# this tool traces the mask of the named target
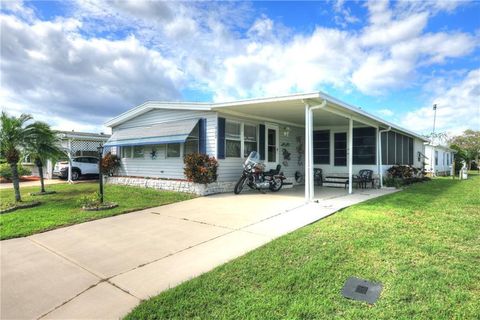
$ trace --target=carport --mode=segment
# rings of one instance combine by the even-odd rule
[[[305,142],[305,158],[304,173],[305,181],[304,198],[306,203],[315,200],[314,170],[313,132],[315,128],[324,127],[332,128],[341,127],[347,127],[346,165],[343,170],[349,175],[347,193],[353,194],[353,151],[354,146],[353,131],[355,127],[370,127],[375,129],[375,173],[379,176],[380,184],[382,184],[381,141],[381,133],[390,130],[396,126],[367,113],[360,108],[352,106],[321,92],[293,95],[282,97],[255,99],[235,102],[214,104],[212,109],[227,114],[238,117],[253,118],[261,121],[278,123],[288,126],[294,126],[304,128]],[[416,136],[414,133],[409,133]]]

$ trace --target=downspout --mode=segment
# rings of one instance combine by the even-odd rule
[[[379,153],[378,160],[379,158],[378,164],[378,168],[380,183],[380,188],[383,188],[383,179],[382,160],[382,143],[381,139],[382,133],[388,132],[392,129],[390,125],[387,130],[379,130],[379,135],[378,140],[379,146],[378,151],[379,149]]]

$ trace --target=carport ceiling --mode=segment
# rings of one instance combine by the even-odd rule
[[[305,104],[300,100],[296,100],[292,101],[286,101],[266,102],[229,106],[223,106],[212,109],[241,117],[255,117],[261,120],[275,122],[286,123],[299,126],[304,128],[305,116]],[[346,116],[344,117],[328,111],[326,110],[318,109],[314,111],[314,119],[313,124],[315,127],[328,126],[344,126],[348,125],[348,120]],[[335,108],[335,105],[328,102],[329,107]],[[313,102],[316,104],[320,104],[321,100]],[[363,124],[355,123],[355,125],[364,126]]]

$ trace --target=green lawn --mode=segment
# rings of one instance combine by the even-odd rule
[[[45,186],[48,191],[55,190],[56,194],[32,197],[27,193],[39,191],[39,187],[29,187],[21,188],[22,197],[24,201],[38,200],[43,203],[39,206],[27,209],[23,209],[0,215],[0,240],[30,235],[60,227],[120,214],[150,207],[158,206],[189,199],[194,196],[187,194],[124,186],[105,185],[105,201],[111,201],[119,204],[118,208],[102,211],[82,211],[78,202],[82,195],[90,195],[98,190],[98,183],[80,183],[78,184],[59,184]],[[0,196],[1,202],[13,199],[13,189],[1,189]]]
[[[127,319],[372,319],[480,319],[480,176],[471,176],[467,182],[442,178],[412,186],[401,192],[375,199],[346,209],[330,217],[291,233],[212,271],[165,292],[141,304],[128,315]],[[345,281],[350,275],[384,283],[384,288],[381,297],[374,306],[342,298],[340,291]]]

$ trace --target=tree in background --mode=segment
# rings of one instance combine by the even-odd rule
[[[480,131],[479,131],[469,129],[464,131],[462,135],[456,136],[452,138],[449,142],[451,148],[457,150],[458,153],[456,159],[458,158],[465,161],[467,165],[468,170],[471,170],[473,159],[478,164],[480,153]]]
[[[33,129],[33,133],[28,143],[25,147],[25,153],[34,163],[38,167],[41,185],[41,193],[45,193],[45,191],[43,168],[48,159],[57,159],[65,155],[65,153],[60,146],[60,142],[55,132],[51,129],[49,125],[43,122],[36,122],[32,124]]]
[[[35,133],[35,128],[33,124],[26,124],[33,118],[29,115],[23,114],[18,117],[10,116],[5,112],[2,111],[0,118],[0,156],[5,158],[11,169],[12,174],[12,178],[15,194],[15,200],[20,203],[21,197],[19,183],[18,163],[20,159],[21,150],[25,150],[26,148],[32,140]]]

